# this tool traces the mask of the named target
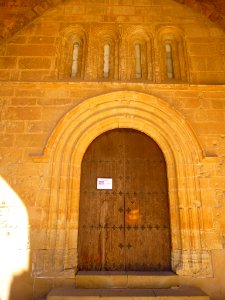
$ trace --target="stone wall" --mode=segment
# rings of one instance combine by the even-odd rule
[[[224,58],[224,32],[197,14],[172,0],[170,1],[146,1],[137,2],[127,1],[119,2],[114,0],[109,4],[102,1],[97,3],[67,1],[46,13],[17,34],[9,43],[2,45],[0,52],[0,80],[39,81],[54,81],[59,79],[61,57],[65,49],[65,39],[67,35],[71,37],[76,30],[83,31],[86,38],[85,65],[84,79],[89,80],[103,79],[96,76],[93,62],[97,62],[101,54],[99,50],[100,34],[114,37],[114,42],[118,48],[119,72],[119,80],[130,80],[130,76],[124,74],[131,63],[131,55],[127,51],[133,35],[141,36],[150,43],[151,51],[149,62],[153,77],[148,78],[152,82],[163,82],[163,64],[161,56],[162,32],[167,39],[175,39],[180,49],[174,59],[186,75],[181,76],[181,81],[199,84],[223,84],[225,63]]]
[[[63,0],[25,0],[1,0],[0,4],[1,10],[1,19],[0,26],[1,30],[0,37],[0,43],[4,43],[5,40],[10,38],[17,32],[48,10],[48,9],[53,8],[58,4],[63,2]],[[224,19],[225,13],[225,9],[223,0],[208,0],[203,2],[199,0],[173,0],[193,9],[208,18],[213,22],[214,22],[224,29],[225,27]],[[110,0],[105,0],[104,2],[106,5],[114,3]],[[131,0],[127,5],[132,5],[136,2]],[[117,0],[114,4],[120,4]],[[143,3],[147,4],[147,1],[143,2]],[[90,0],[89,3],[93,2]],[[79,3],[79,0],[76,1]],[[150,4],[150,0],[148,1]]]
[[[28,216],[27,226],[21,229],[28,231],[28,241],[23,247],[24,251],[29,253],[30,263],[27,281],[32,285],[31,281],[35,282],[35,295],[41,295],[40,285],[44,284],[44,294],[52,285],[54,280],[48,278],[65,276],[70,278],[71,274],[64,275],[66,268],[76,268],[76,238],[77,219],[71,221],[70,246],[66,249],[61,246],[57,246],[57,251],[54,250],[54,243],[62,246],[63,240],[59,242],[58,238],[65,238],[65,228],[64,223],[48,225],[55,220],[50,215],[50,201],[52,193],[58,192],[57,179],[52,176],[52,168],[56,168],[61,159],[55,161],[48,158],[39,159],[46,151],[51,154],[57,143],[56,135],[62,125],[58,124],[57,130],[53,130],[57,124],[63,117],[64,123],[69,112],[80,103],[85,103],[86,99],[103,94],[107,100],[107,92],[124,91],[124,96],[129,90],[155,97],[179,113],[193,129],[202,151],[203,158],[196,166],[196,175],[190,174],[186,179],[190,182],[189,176],[198,178],[201,190],[201,195],[196,200],[180,191],[181,214],[184,221],[193,207],[199,207],[197,221],[202,224],[196,224],[200,233],[201,253],[197,251],[200,245],[186,246],[183,253],[190,250],[190,246],[196,255],[201,256],[201,262],[197,257],[187,263],[185,275],[189,273],[190,279],[194,277],[215,277],[215,266],[221,258],[217,255],[219,250],[223,258],[225,229],[223,214],[224,208],[224,139],[225,119],[224,112],[225,100],[224,96],[225,88],[221,86],[154,85],[126,83],[86,83],[21,83],[1,83],[2,114],[1,131],[1,176],[17,194],[25,206]],[[223,286],[209,285],[212,279],[197,279],[191,283],[200,286],[211,295],[223,295]],[[6,199],[1,202],[1,215],[8,215],[15,205]],[[50,241],[47,232],[48,227],[55,230],[57,226],[57,240]],[[2,234],[12,233],[11,225],[3,224]],[[174,246],[177,254],[182,247],[178,240]],[[125,127],[133,127],[135,122],[131,119]],[[63,208],[60,204],[62,215],[58,212],[58,219],[63,219]],[[193,224],[187,223],[184,227],[184,231]],[[75,184],[79,178],[79,171],[74,179]],[[177,216],[171,215],[173,223]],[[131,101],[128,93],[127,101]],[[175,236],[177,227],[173,229]],[[95,134],[100,134],[96,129]],[[201,270],[198,270],[199,262]],[[54,137],[49,140],[50,135]],[[171,116],[171,121],[175,118]],[[10,239],[10,234],[6,237]],[[195,243],[193,237],[191,241]],[[15,285],[15,290],[19,289]],[[196,230],[195,226],[192,233]]]
[[[225,86],[221,84],[225,82],[224,32],[197,14],[172,1],[135,1],[124,0],[107,3],[103,1],[89,2],[68,1],[49,11],[16,35],[9,43],[2,45],[0,52],[0,106],[1,110],[0,137],[0,235],[3,242],[0,251],[0,264],[5,266],[0,271],[1,297],[9,292],[11,299],[38,299],[46,294],[54,285],[74,285],[74,270],[76,266],[76,252],[79,194],[79,173],[82,156],[91,140],[102,132],[117,127],[136,128],[152,136],[159,144],[167,160],[172,233],[173,269],[179,276],[181,284],[189,284],[200,287],[215,300],[222,300],[225,296],[224,276],[225,244],[225,224],[224,220],[225,202]],[[85,34],[85,50],[83,77],[73,79],[63,71],[67,49],[63,47],[65,39],[69,44],[71,35],[76,36],[77,32]],[[130,65],[129,46],[135,35],[151,47],[151,53],[148,57],[151,72],[144,80],[131,78],[135,68]],[[175,38],[180,47],[178,52],[180,68],[185,76],[172,80],[163,80],[165,74],[161,52],[164,33]],[[114,55],[117,66],[117,76],[104,81],[101,74],[100,38],[104,35],[113,39],[118,50]],[[66,213],[69,202],[70,214]]]

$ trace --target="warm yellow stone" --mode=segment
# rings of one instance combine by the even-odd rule
[[[176,274],[169,285],[181,283],[200,287],[214,299],[225,299],[224,271],[225,239],[225,162],[225,87],[224,32],[192,10],[186,10],[182,5],[170,0],[119,0],[83,1],[67,0],[47,12],[0,47],[0,182],[3,186],[0,190],[0,264],[8,264],[0,269],[0,300],[8,300],[2,293],[8,289],[12,300],[38,299],[45,296],[53,286],[72,286],[77,265],[77,255],[81,162],[87,148],[93,140],[103,132],[117,128],[130,128],[142,131],[155,140],[163,151],[167,165],[171,225],[172,269]],[[82,43],[84,54],[80,62],[82,67],[79,78],[71,78],[71,50],[76,37]],[[168,80],[163,42],[174,45],[174,66],[175,80]],[[128,277],[125,282],[130,286],[154,287],[165,283],[156,278]],[[103,78],[103,46],[105,37],[111,45],[111,73],[109,79]],[[142,48],[142,79],[135,78],[135,61],[132,50],[137,40]],[[123,277],[110,283],[113,287],[125,284]],[[74,276],[62,274],[65,269],[70,269]],[[103,282],[93,280],[99,287]],[[35,9],[44,10],[41,5]],[[3,190],[8,190],[8,198]]]

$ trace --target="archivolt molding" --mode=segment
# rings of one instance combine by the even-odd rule
[[[170,147],[173,152],[179,150],[176,154],[179,156],[180,151],[187,151],[182,159],[183,160],[193,162],[200,162],[204,156],[203,151],[197,138],[191,127],[184,117],[163,100],[152,95],[133,91],[120,91],[102,95],[88,99],[78,105],[64,116],[57,125],[50,137],[44,150],[44,154],[39,159],[37,156],[36,160],[45,161],[49,159],[60,145],[68,146],[67,141],[70,137],[71,131],[74,135],[75,128],[80,131],[84,127],[86,131],[89,125],[100,124],[100,117],[101,112],[106,120],[110,115],[115,116],[120,115],[120,120],[121,122],[126,119],[134,124],[138,115],[142,120],[143,118],[141,131],[142,131],[153,138],[152,133],[146,133],[144,129],[146,125],[155,124],[159,131],[161,127],[164,132],[163,135],[169,143]],[[162,149],[166,158],[167,149]],[[97,132],[95,137],[92,140],[102,133]],[[121,127],[119,122],[115,128]],[[159,135],[155,139],[158,144]]]
[[[130,128],[138,130],[148,135],[156,141],[164,154],[167,164],[170,209],[171,219],[172,253],[172,267],[175,272],[182,275],[207,276],[211,275],[211,266],[210,253],[202,248],[202,232],[205,229],[201,227],[203,223],[201,217],[201,198],[197,167],[204,157],[203,152],[193,131],[185,119],[165,102],[151,95],[128,91],[121,91],[95,97],[84,101],[67,114],[63,118],[56,127],[46,146],[43,157],[34,159],[40,162],[50,161],[52,176],[48,226],[48,237],[46,241],[46,249],[58,251],[62,250],[66,253],[63,267],[76,267],[78,222],[79,216],[80,176],[82,158],[87,148],[96,137],[105,132],[117,128]]]

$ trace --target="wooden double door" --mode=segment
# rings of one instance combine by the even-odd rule
[[[171,270],[171,245],[166,166],[164,157],[158,145],[146,135],[136,130],[124,129],[116,129],[107,132],[95,139],[87,150],[82,161],[78,240],[78,269],[82,270],[153,271]],[[112,178],[112,189],[97,190],[97,178]]]

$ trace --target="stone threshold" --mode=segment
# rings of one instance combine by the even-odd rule
[[[119,300],[121,299],[125,299],[142,300],[140,299],[149,300],[210,300],[209,296],[208,296],[199,289],[190,287],[182,286],[184,287],[179,287],[167,289],[87,289],[65,288],[54,288],[48,295],[47,300],[78,300],[83,299],[96,300],[103,299],[111,300],[115,299]]]
[[[116,271],[78,271],[75,277],[75,286],[78,288],[139,288],[169,288],[173,286],[179,286],[179,277],[172,272],[147,272],[125,271],[120,272]]]

